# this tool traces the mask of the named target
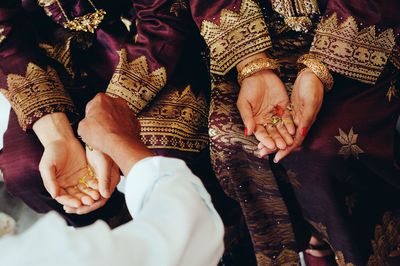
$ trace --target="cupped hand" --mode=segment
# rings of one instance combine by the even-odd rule
[[[245,135],[250,135],[254,134],[263,147],[263,152],[268,152],[259,157],[261,157],[273,152],[277,149],[284,149],[293,144],[293,137],[295,130],[291,115],[287,107],[289,104],[289,98],[285,86],[277,75],[271,70],[263,70],[243,80],[237,103],[238,108],[245,126]],[[274,123],[272,120],[278,117],[279,119],[278,123]]]
[[[88,188],[98,190],[100,194],[100,198],[91,205],[83,205],[77,208],[70,207],[68,206],[64,206],[64,210],[68,213],[72,213],[81,215],[89,213],[94,211],[104,206],[114,191],[120,180],[120,174],[118,166],[114,163],[110,157],[103,153],[99,151],[93,149],[89,146],[86,146],[86,155],[88,162],[89,167],[92,169],[94,177],[96,178],[96,182],[89,183],[85,186],[82,186],[82,191],[86,191]]]
[[[73,137],[67,140],[63,139],[51,141],[44,146],[44,152],[39,165],[39,169],[46,189],[55,200],[61,204],[68,207],[77,208],[83,205],[92,205],[96,201],[100,199],[99,193],[94,189],[92,187],[97,182],[91,177],[86,177],[85,183],[90,184],[91,186],[82,185],[82,178],[86,176],[88,172],[87,162],[84,148],[78,140]]]
[[[324,86],[320,80],[311,70],[307,68],[300,73],[297,78],[294,85],[291,97],[291,101],[293,110],[293,117],[296,128],[296,132],[293,145],[290,146],[285,149],[279,150],[275,156],[274,162],[278,162],[281,160],[293,151],[301,146],[316,118],[322,106],[324,94]]]

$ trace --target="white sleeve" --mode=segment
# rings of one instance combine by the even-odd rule
[[[179,265],[202,266],[216,265],[223,254],[223,237],[224,231],[222,221],[212,205],[210,197],[199,179],[191,173],[183,161],[179,160],[160,157],[152,157],[137,163],[129,173],[126,188],[126,202],[135,220],[111,231],[105,223],[100,221],[90,226],[76,230],[66,227],[63,219],[53,213],[47,215],[25,233],[19,236],[6,238],[0,241],[0,265],[9,266],[109,266],[130,266],[134,265],[175,266]]]

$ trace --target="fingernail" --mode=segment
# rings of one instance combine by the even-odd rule
[[[301,131],[301,136],[304,137],[307,135],[308,131],[308,127],[303,127]]]
[[[244,136],[247,137],[248,135],[248,130],[246,126],[244,129]]]
[[[273,162],[276,163],[278,163],[278,160],[274,158]]]

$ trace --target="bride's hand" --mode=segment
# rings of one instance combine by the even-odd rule
[[[260,141],[269,154],[273,152],[277,149],[285,149],[293,143],[293,137],[295,130],[291,115],[287,108],[289,104],[289,98],[285,86],[277,75],[271,70],[263,70],[243,80],[237,103],[238,108],[245,126],[245,135],[250,135],[254,134],[258,141]],[[278,117],[278,122],[273,121]]]

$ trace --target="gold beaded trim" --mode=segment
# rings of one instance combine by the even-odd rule
[[[275,69],[279,68],[279,64],[275,59],[267,58],[259,58],[252,61],[247,64],[240,70],[239,69],[238,78],[238,82],[240,85],[243,81],[243,80],[253,75],[258,72],[269,69]]]
[[[314,56],[310,54],[305,54],[298,59],[297,63],[305,66],[311,70],[321,81],[324,85],[325,91],[329,91],[333,86],[334,82],[333,78],[328,68],[324,63],[319,60]]]

